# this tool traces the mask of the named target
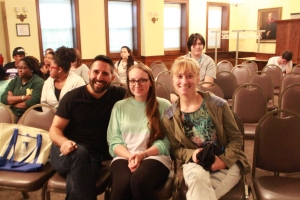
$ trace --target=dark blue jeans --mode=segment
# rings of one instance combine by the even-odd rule
[[[78,149],[69,154],[65,156],[59,156],[61,153],[59,147],[53,144],[51,148],[50,157],[53,168],[59,173],[67,176],[66,181],[66,199],[75,200],[97,200],[96,187],[96,180],[99,169],[101,165],[101,156],[91,156],[88,151],[84,146],[78,144]]]

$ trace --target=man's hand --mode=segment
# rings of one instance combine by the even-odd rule
[[[211,169],[213,171],[222,170],[220,169],[225,169],[226,167],[225,163],[217,156],[215,156],[215,162],[212,164]]]
[[[67,141],[63,142],[60,148],[60,151],[62,155],[67,155],[72,152],[76,149],[78,148],[75,142],[70,140],[65,140]]]

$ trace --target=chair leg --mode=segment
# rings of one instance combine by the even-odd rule
[[[20,193],[22,193],[23,199],[29,199],[30,197],[28,193],[23,191]]]
[[[41,190],[41,200],[45,200],[46,196],[47,183],[44,183],[44,184]]]

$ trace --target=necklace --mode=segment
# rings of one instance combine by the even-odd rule
[[[127,68],[127,63],[125,63],[125,66],[121,60],[121,64],[124,70],[125,69]]]

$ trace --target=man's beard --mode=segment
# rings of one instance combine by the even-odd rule
[[[95,80],[90,80],[90,85],[94,93],[98,93],[98,94],[103,92],[109,88],[110,85],[111,84],[103,80],[98,81],[94,79]],[[98,82],[102,83],[102,87],[95,87],[95,83]]]

